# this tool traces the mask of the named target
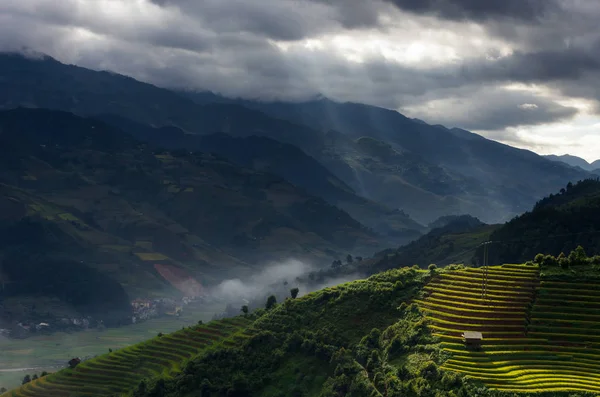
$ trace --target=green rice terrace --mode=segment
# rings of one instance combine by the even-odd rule
[[[74,368],[65,369],[29,382],[15,390],[2,394],[2,397],[67,396],[100,396],[125,394],[138,385],[142,379],[168,375],[180,371],[187,360],[207,350],[220,346],[233,346],[248,337],[252,331],[250,326],[252,322],[249,318],[238,317],[236,318],[212,321],[208,324],[190,327],[165,335],[160,334],[148,341],[118,350],[81,363]]]
[[[482,383],[491,389],[515,392],[568,392],[575,391],[600,392],[600,287],[600,283],[577,283],[553,281],[541,281],[538,266],[506,265],[488,267],[485,294],[483,290],[484,271],[479,267],[438,274],[424,288],[426,297],[417,301],[426,315],[432,330],[442,341],[442,349],[451,355],[440,369],[457,372]],[[481,332],[482,338],[478,346],[466,346],[462,336],[465,331]]]
[[[513,397],[517,392],[528,396],[565,397],[600,395],[600,282],[596,282],[600,257],[578,259],[573,253],[569,258],[545,256],[523,265],[511,264],[481,268],[453,266],[441,270],[431,265],[429,271],[408,267],[393,269],[367,278],[327,288],[276,304],[275,300],[251,314],[186,328],[85,361],[76,366],[32,381],[0,397],[83,396],[186,397],[199,396],[281,397],[285,396],[356,397],[433,397]]]

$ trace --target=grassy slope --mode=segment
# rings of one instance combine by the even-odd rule
[[[259,316],[238,340],[239,344],[227,343],[205,351],[196,350],[194,359],[184,364],[184,357],[176,361],[191,345],[185,341],[191,331],[187,330],[164,338],[175,342],[151,351],[161,352],[165,364],[154,368],[154,377],[140,384],[140,377],[116,378],[117,374],[83,371],[81,380],[74,380],[69,369],[47,379],[64,379],[66,389],[78,384],[99,382],[96,377],[115,376],[114,380],[104,379],[106,389],[138,387],[131,396],[250,396],[272,397],[295,396],[336,396],[487,397],[510,396],[512,392],[536,395],[565,397],[577,392],[581,395],[600,390],[600,379],[597,374],[597,337],[594,332],[597,322],[595,298],[598,294],[595,282],[545,281],[537,266],[506,265],[489,268],[487,300],[481,300],[481,269],[453,267],[432,273],[408,268],[392,270],[369,278],[318,291],[294,300],[288,300],[268,311],[261,310],[252,316]],[[465,349],[459,334],[468,329],[484,331],[484,348],[476,351]],[[113,354],[85,362],[81,369],[99,367]],[[16,390],[15,395],[38,396],[36,384]],[[114,364],[133,374],[136,367],[129,361]],[[141,353],[147,344],[132,346],[129,351]],[[172,373],[159,375],[164,369],[175,369]],[[157,337],[148,344],[161,343]]]
[[[350,348],[358,345],[363,337],[374,327],[385,329],[396,322],[399,314],[397,307],[414,296],[426,278],[427,273],[410,269],[405,269],[375,276],[367,280],[358,281],[319,291],[294,300],[287,300],[262,316],[252,324],[251,331],[255,336],[239,348],[216,350],[200,356],[195,361],[184,368],[184,372],[194,376],[183,376],[171,381],[165,377],[167,388],[178,388],[182,391],[190,386],[184,382],[193,382],[195,388],[200,387],[204,377],[209,378],[212,389],[251,388],[258,396],[282,396],[282,387],[291,387],[289,380],[299,378],[296,392],[302,391],[300,395],[314,395],[315,391],[320,389],[328,376],[333,374],[335,367],[330,365],[329,360],[333,349],[343,347]],[[86,362],[81,368],[94,367],[113,356],[107,355]],[[270,375],[264,379],[245,379],[242,370],[257,376],[268,369]],[[65,369],[53,377],[66,380],[73,371]],[[129,347],[130,351],[141,351],[145,344]],[[187,343],[182,339],[181,349],[186,349]],[[125,353],[128,349],[122,349],[111,354]],[[155,338],[147,343],[156,344],[159,338]],[[24,387],[32,397],[31,387]],[[179,348],[174,344],[171,348],[175,351]],[[137,367],[129,366],[132,371]]]
[[[417,265],[424,268],[433,263],[442,266],[454,263],[472,264],[476,248],[483,242],[488,240],[493,232],[498,229],[501,225],[469,224],[465,225],[461,224],[451,223],[441,228],[435,229],[416,240],[395,250],[386,250],[377,255],[372,259],[363,262],[360,266],[374,272],[396,267]]]
[[[167,376],[180,370],[190,358],[219,346],[233,346],[247,338],[248,328],[253,321],[249,318],[237,318],[210,322],[208,325],[190,327],[170,334],[160,335],[144,342],[109,353],[84,362],[73,369],[66,369],[31,382],[5,395],[14,397],[23,396],[56,396],[85,395],[96,396],[122,394],[137,386],[142,379],[163,375]]]

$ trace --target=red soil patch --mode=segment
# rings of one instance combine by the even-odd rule
[[[185,270],[172,265],[160,264],[155,264],[154,267],[160,275],[176,288],[182,292],[187,296],[195,297],[204,295],[204,291],[202,285],[196,280]]]

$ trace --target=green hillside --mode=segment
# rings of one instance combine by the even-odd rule
[[[332,258],[353,254],[366,255],[381,247],[377,235],[345,212],[276,175],[241,167],[215,155],[197,152],[152,150],[124,132],[97,120],[79,117],[70,113],[37,109],[16,109],[0,112],[0,250],[1,298],[0,326],[26,320],[47,322],[56,314],[38,310],[32,313],[11,313],[7,298],[18,296],[58,297],[67,310],[84,315],[110,317],[111,309],[120,311],[119,321],[130,319],[129,301],[137,297],[181,296],[187,294],[185,279],[206,287],[228,278],[245,277],[266,262],[294,258],[329,264]],[[178,279],[166,278],[157,266],[179,275]]]
[[[495,241],[490,247],[490,262],[495,263],[518,263],[531,259],[540,252],[557,256],[562,252],[567,254],[581,244],[589,254],[600,254],[600,179],[586,179],[573,184],[570,183],[558,192],[550,195],[538,201],[533,209],[515,218],[496,230],[490,236],[490,240]],[[481,258],[481,248],[475,255]]]
[[[17,390],[2,396],[96,396],[122,394],[138,386],[143,379],[176,373],[182,369],[188,359],[219,346],[233,346],[242,342],[252,334],[251,326],[252,319],[240,317],[239,318],[214,321],[206,325],[190,327],[167,335],[160,335],[148,341],[112,352],[82,363],[74,368],[65,369],[57,373],[45,376],[26,384]]]
[[[368,274],[400,266],[411,266],[416,264],[423,268],[432,263],[443,265],[454,263],[481,264],[484,250],[482,243],[489,242],[489,264],[520,263],[530,260],[540,253],[558,256],[562,253],[567,254],[582,245],[590,255],[600,254],[600,179],[586,179],[572,184],[570,183],[559,191],[539,200],[531,210],[514,218],[505,224],[487,225],[470,216],[446,217],[441,218],[429,227],[435,227],[438,222],[441,227],[437,227],[414,241],[393,250],[389,249],[376,254],[374,258],[360,264]]]
[[[502,225],[487,225],[472,217],[466,216],[451,217],[446,224],[443,219],[439,222],[443,225],[434,229],[412,242],[398,248],[385,250],[377,254],[371,259],[360,264],[368,274],[396,267],[419,265],[423,269],[430,264],[446,265],[454,263],[460,263],[469,264],[476,263],[474,256],[476,249],[484,242],[489,240],[493,232]]]
[[[454,265],[443,269],[419,270],[407,267],[376,274],[368,278],[328,288],[258,310],[252,314],[184,330],[83,362],[75,369],[66,369],[27,384],[2,396],[45,396],[112,395],[181,397],[186,396],[318,396],[511,397],[518,396],[571,397],[600,395],[600,337],[596,331],[600,323],[598,258],[586,258],[579,269],[581,274],[597,274],[581,282],[571,271],[545,264],[509,264],[482,269]],[[468,347],[461,337],[464,331],[480,331],[483,336],[480,346]]]
[[[425,289],[427,296],[418,302],[423,309],[435,335],[440,338],[443,351],[450,353],[450,359],[444,362],[441,369],[460,373],[481,382],[491,389],[515,392],[558,392],[579,391],[600,392],[600,337],[596,331],[600,323],[600,307],[598,303],[600,280],[587,283],[579,282],[540,281],[539,268],[513,265],[491,267],[488,272],[487,292],[482,300],[482,282],[483,274],[481,269],[468,269],[434,278]],[[484,335],[480,349],[470,349],[465,347],[460,334],[465,331],[480,331]]]

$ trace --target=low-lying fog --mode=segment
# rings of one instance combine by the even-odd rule
[[[324,269],[308,263],[294,259],[290,259],[283,262],[273,263],[267,265],[259,272],[246,279],[235,278],[226,280],[208,291],[208,295],[213,299],[222,301],[231,305],[238,311],[241,305],[248,304],[251,309],[263,306],[267,296],[274,294],[279,301],[290,295],[290,289],[299,287],[299,296],[327,287],[362,278],[362,274],[356,273],[333,276],[322,273]],[[234,315],[227,310],[229,315]]]

